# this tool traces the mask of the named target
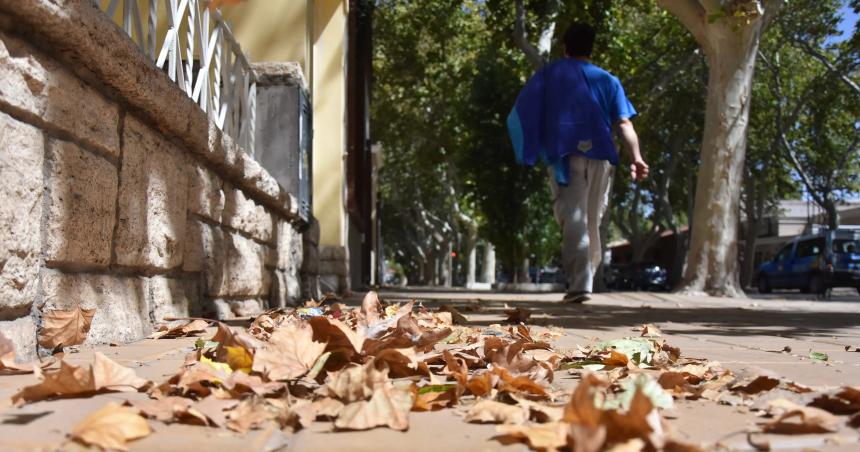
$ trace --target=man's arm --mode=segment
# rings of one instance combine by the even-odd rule
[[[616,124],[623,146],[631,158],[632,163],[630,164],[631,176],[634,180],[641,181],[647,177],[649,172],[649,167],[642,158],[639,147],[639,140],[631,121],[626,118],[622,118]]]

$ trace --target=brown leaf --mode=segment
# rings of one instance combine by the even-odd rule
[[[429,391],[422,393],[415,389],[415,402],[412,409],[415,411],[433,411],[449,407],[456,404],[458,401],[457,387],[454,387],[444,391]]]
[[[328,343],[327,351],[336,348],[345,348],[350,349],[357,353],[362,351],[364,342],[367,337],[362,333],[356,332],[338,320],[329,318],[324,316],[313,317],[308,320],[313,330],[313,340],[324,343]]]
[[[837,417],[819,408],[801,406],[785,399],[778,399],[770,402],[768,408],[770,414],[777,416],[775,420],[762,426],[763,431],[769,433],[796,434],[836,432],[839,427],[839,421]]]
[[[272,422],[277,423],[281,428],[289,425],[298,426],[298,416],[289,409],[286,401],[275,399],[264,399],[253,397],[241,401],[236,407],[229,411],[226,417],[227,420],[225,425],[231,430],[242,433],[252,430],[259,429]]]
[[[359,318],[359,322],[366,327],[375,323],[378,323],[382,318],[381,314],[382,308],[377,292],[373,291],[369,291],[365,296],[362,302],[360,309],[361,316]]]
[[[835,414],[846,415],[852,414],[860,412],[860,390],[854,388],[849,386],[845,386],[833,394],[822,394],[816,397],[809,405],[815,407],[823,409]]]
[[[662,334],[661,330],[656,326],[652,324],[643,324],[641,330],[641,337],[660,337]]]
[[[611,348],[604,357],[603,355],[602,362],[604,365],[616,367],[626,367],[629,361],[628,357],[624,354],[616,351]]]
[[[103,353],[96,352],[94,362],[92,368],[93,382],[97,391],[103,391],[136,392],[149,385],[149,381],[145,379],[138,377],[132,369],[122,366],[106,357]]]
[[[550,452],[556,451],[566,446],[568,441],[569,425],[562,422],[551,422],[551,423],[532,425],[501,425],[496,427],[497,433],[502,437],[501,439],[509,438],[526,442],[532,449]]]
[[[468,379],[465,385],[466,388],[469,392],[477,397],[482,397],[489,394],[492,390],[494,385],[491,381],[490,373],[484,373]]]
[[[418,370],[418,366],[417,353],[412,346],[407,348],[390,348],[384,349],[375,355],[375,361],[377,365],[384,364],[390,369],[390,375],[395,378],[407,377],[416,374]]]
[[[127,450],[127,442],[147,436],[151,433],[151,429],[145,419],[139,415],[137,410],[119,405],[115,403],[110,403],[104,407],[88,416],[71,431],[71,438],[85,444],[99,447],[105,450]]]
[[[500,391],[516,393],[519,392],[542,398],[549,397],[543,386],[534,381],[526,375],[514,376],[504,368],[493,367],[490,372],[500,377],[500,381],[497,387]]]
[[[506,322],[515,324],[528,322],[533,312],[528,309],[520,307],[514,309],[506,310],[505,313],[507,315]]]
[[[768,391],[780,385],[780,380],[766,375],[760,375],[747,382],[736,384],[730,390],[742,392],[748,394],[756,394],[761,392]]]
[[[439,306],[438,311],[450,313],[451,319],[452,324],[457,325],[467,325],[469,322],[467,318],[458,310],[455,307],[445,304]]]
[[[372,396],[376,388],[390,384],[387,374],[387,370],[377,370],[372,361],[362,366],[358,365],[352,365],[338,372],[329,374],[325,384],[316,391],[323,396],[336,398],[343,402],[348,403],[364,400]]]
[[[145,387],[150,383],[146,380],[138,377],[133,370],[122,366],[112,361],[99,352],[96,352],[94,365],[86,369],[68,364],[64,361],[60,361],[60,369],[43,372],[39,369],[35,374],[42,382],[22,389],[11,398],[16,405],[37,401],[52,397],[74,397],[91,395],[97,392],[126,391],[137,391]]]
[[[337,399],[326,397],[313,402],[314,408],[318,416],[335,419],[340,413],[344,406],[344,404]]]
[[[172,327],[172,328],[167,325],[161,325],[157,331],[152,333],[149,338],[153,339],[185,337],[194,336],[205,331],[209,326],[211,322],[201,319],[197,319]]]
[[[288,324],[274,331],[271,336],[268,344],[256,351],[253,362],[253,371],[262,373],[270,380],[275,381],[292,380],[303,376],[310,371],[325,349],[327,343],[313,341],[314,331],[306,322]]]
[[[180,397],[165,397],[160,399],[146,400],[126,401],[125,404],[131,406],[139,411],[145,417],[167,423],[178,422],[193,425],[206,426],[210,424],[207,417],[191,406],[195,404],[192,400]]]
[[[407,430],[409,425],[409,413],[414,403],[414,397],[411,391],[402,390],[386,386],[382,386],[375,389],[370,401],[357,401],[344,406],[335,422],[335,427],[339,429],[352,430],[365,430],[384,425],[396,430]]]
[[[42,325],[39,331],[39,344],[44,347],[52,349],[61,346],[68,346],[82,344],[86,338],[90,328],[96,309],[84,310],[79,306],[71,310],[52,310],[43,312],[43,320]]]
[[[528,418],[528,410],[520,405],[510,405],[490,400],[480,400],[468,410],[465,419],[467,422],[490,423],[515,424],[523,424]]]
[[[203,415],[208,421],[212,425],[220,428],[225,426],[227,422],[227,413],[231,410],[238,404],[237,400],[228,400],[217,398],[211,394],[193,405],[191,412]]]

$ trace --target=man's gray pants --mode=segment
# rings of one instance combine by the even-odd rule
[[[567,186],[561,186],[556,183],[553,168],[549,170],[550,187],[553,199],[554,215],[562,230],[562,256],[563,266],[568,279],[568,292],[592,292],[593,276],[602,259],[602,252],[600,236],[600,223],[607,206],[613,171],[612,165],[608,161],[587,159],[581,157],[569,156],[570,182]]]

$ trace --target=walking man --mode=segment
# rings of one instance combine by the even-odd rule
[[[540,158],[548,163],[554,215],[562,230],[562,261],[568,280],[565,302],[581,303],[590,299],[594,274],[602,259],[599,227],[607,206],[614,165],[619,162],[611,130],[616,130],[631,160],[630,169],[632,178],[638,181],[645,180],[649,170],[640,153],[638,139],[631,120],[637,113],[616,77],[590,62],[596,32],[589,25],[577,23],[570,26],[564,35],[565,57],[543,67],[529,80],[517,100],[517,104],[507,120],[518,161],[532,165]]]

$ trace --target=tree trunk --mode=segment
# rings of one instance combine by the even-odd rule
[[[483,269],[482,282],[490,284],[494,284],[496,281],[496,260],[495,249],[492,243],[486,242],[483,255]]]
[[[828,197],[825,201],[823,206],[827,215],[828,227],[829,229],[834,230],[838,228],[840,223],[840,219],[838,210],[836,204],[833,199]]]
[[[739,287],[737,253],[737,231],[740,192],[746,147],[746,137],[752,80],[761,32],[776,14],[785,0],[750,0],[742,2],[724,2],[697,0],[658,0],[659,4],[673,13],[693,35],[704,51],[709,66],[709,77],[704,132],[686,270],[680,291],[690,293],[707,293],[720,296],[744,296]]]
[[[752,282],[756,271],[755,264],[755,248],[762,222],[760,217],[756,218],[748,215],[747,220],[747,224],[745,234],[745,243],[743,257],[743,268],[741,272],[741,288],[751,287]]]
[[[466,286],[468,289],[474,286],[476,282],[476,265],[477,261],[476,257],[477,253],[476,245],[473,241],[469,241],[468,245],[467,256]]]
[[[445,287],[451,287],[453,284],[453,271],[452,242],[447,242],[444,255],[442,257],[443,270],[443,274],[442,285]]]
[[[701,164],[699,168],[688,262],[681,291],[695,293],[705,292],[719,296],[742,297],[743,293],[739,287],[737,259],[737,229],[740,191],[746,147],[746,134],[751,92],[751,85],[758,42],[758,32],[750,42],[744,38],[747,33],[724,29],[726,43],[708,53],[709,81]]]

